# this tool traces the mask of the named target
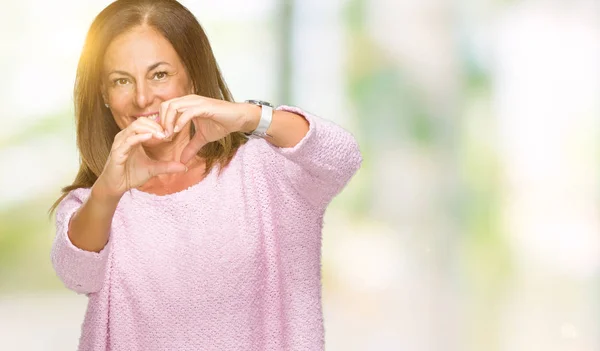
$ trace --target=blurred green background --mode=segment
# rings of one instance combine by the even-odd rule
[[[598,164],[600,145],[600,3],[595,0],[452,0],[302,0],[182,1],[196,15],[207,32],[224,75],[237,101],[258,97],[279,104],[295,105],[342,125],[358,138],[364,157],[363,166],[344,191],[334,200],[325,217],[323,252],[323,296],[327,350],[585,351],[600,350],[600,181]],[[55,225],[46,212],[63,187],[71,182],[77,169],[71,90],[78,58],[90,21],[109,1],[26,1],[4,3],[0,18],[0,66],[4,68],[0,96],[3,126],[0,130],[0,350],[75,350],[87,299],[65,289],[55,276],[48,258]]]

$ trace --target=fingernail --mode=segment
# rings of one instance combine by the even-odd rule
[[[175,133],[179,132],[180,129],[178,125],[176,126],[175,127],[173,132]]]
[[[166,135],[161,132],[159,132],[155,134],[160,138],[164,138],[162,139],[166,138]]]

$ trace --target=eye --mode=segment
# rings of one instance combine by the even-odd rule
[[[114,85],[124,85],[128,83],[128,80],[125,78],[116,78],[118,79],[114,79],[113,82]]]
[[[161,72],[157,72],[154,74],[154,78],[157,80],[161,80],[164,79],[168,76],[167,72],[163,71],[159,71]]]

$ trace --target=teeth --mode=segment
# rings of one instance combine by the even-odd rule
[[[146,117],[156,122],[158,122],[159,116],[158,114],[155,114],[153,115],[148,116]]]

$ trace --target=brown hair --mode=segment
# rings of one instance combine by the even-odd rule
[[[105,166],[115,136],[120,130],[115,122],[109,109],[104,106],[101,90],[101,74],[104,54],[108,46],[115,37],[135,27],[142,25],[149,25],[160,33],[170,42],[181,59],[193,85],[195,94],[233,102],[231,94],[221,74],[205,32],[193,14],[185,7],[174,0],[117,0],[100,12],[91,25],[87,35],[77,69],[74,90],[74,100],[77,142],[77,147],[80,153],[80,165],[79,170],[72,184],[63,188],[61,197],[50,207],[50,214],[54,211],[63,198],[71,191],[78,188],[92,187]],[[206,160],[206,172],[218,164],[221,169],[228,164],[239,147],[248,140],[242,133],[237,132],[229,135],[220,140],[207,144],[197,154]],[[192,124],[191,134],[193,137],[194,129]]]

